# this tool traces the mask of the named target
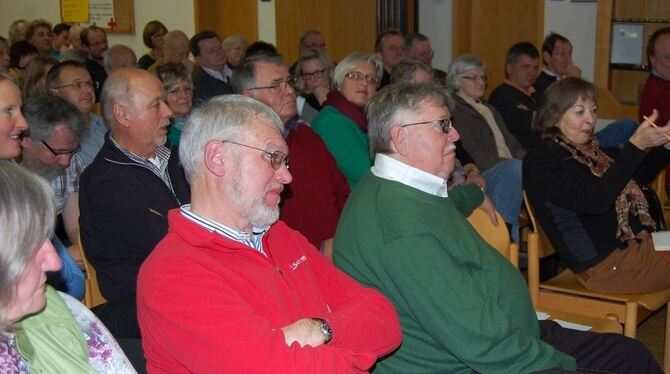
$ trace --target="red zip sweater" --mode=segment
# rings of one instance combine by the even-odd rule
[[[387,299],[376,291],[363,287],[335,267],[298,233],[280,221],[273,225],[263,239],[263,249],[269,254],[267,258],[252,248],[213,233],[184,217],[176,208],[169,213],[169,231],[142,266],[138,281],[138,318],[142,329],[143,345],[149,371],[153,373],[219,372],[277,373],[364,372],[372,366],[378,357],[390,352],[400,344],[401,334],[397,313]],[[281,328],[302,318],[323,317],[332,326],[333,338],[329,344],[316,347],[286,346]]]

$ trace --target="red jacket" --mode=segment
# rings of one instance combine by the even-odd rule
[[[365,288],[336,268],[299,234],[280,221],[273,225],[264,238],[263,245],[267,258],[252,248],[210,232],[186,218],[176,209],[168,213],[169,231],[142,266],[138,280],[138,314],[147,366],[151,373],[221,372],[272,373],[317,373],[324,372],[343,373],[367,371],[379,357],[390,352],[400,344],[401,334],[397,313],[387,299],[376,291]],[[333,332],[332,342],[315,348],[296,344],[287,347],[281,328],[302,318],[319,317],[328,320]]]
[[[324,240],[334,237],[340,215],[350,192],[347,180],[338,167],[335,160],[319,136],[308,126],[300,120],[298,123],[288,128],[289,132],[286,141],[289,148],[290,169],[293,179],[291,183],[285,186],[280,207],[281,218],[286,224],[302,233],[312,244],[318,248]]]

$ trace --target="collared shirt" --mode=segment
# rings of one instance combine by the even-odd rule
[[[263,248],[262,239],[269,229],[270,226],[263,228],[254,227],[251,234],[238,230],[232,228],[194,213],[190,210],[191,206],[190,204],[186,204],[180,207],[180,210],[183,216],[193,222],[198,224],[210,232],[214,232],[235,241],[253,248],[266,257],[268,257]]]
[[[523,93],[528,96],[530,96],[536,91],[534,87],[532,85],[528,88],[523,88],[519,86],[511,81],[505,78],[504,83],[515,88]]]
[[[85,166],[88,166],[94,159],[104,144],[104,139],[107,129],[101,117],[98,116],[93,113],[88,113],[88,132],[81,142],[81,158]]]
[[[200,66],[205,72],[211,76],[216,79],[227,83],[227,79],[221,71],[217,71],[213,69],[204,66]]]
[[[71,158],[69,166],[61,170],[59,174],[52,178],[49,182],[55,193],[56,201],[57,214],[61,214],[70,195],[71,194],[79,191],[79,180],[85,166],[78,151]]]
[[[543,70],[544,73],[550,76],[555,77],[559,80],[565,78],[565,76],[558,76],[558,75],[554,73],[546,67],[544,67]]]
[[[155,151],[155,156],[152,158],[141,157],[126,149],[116,142],[110,133],[110,139],[113,145],[119,149],[123,153],[133,162],[148,169],[161,179],[174,195],[174,190],[169,175],[167,171],[168,163],[171,153],[171,149],[162,145],[157,147]]]
[[[377,153],[375,157],[374,166],[370,169],[374,175],[381,178],[398,182],[435,196],[442,197],[448,197],[447,180],[413,167],[386,155]]]

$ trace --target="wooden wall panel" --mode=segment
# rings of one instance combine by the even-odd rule
[[[275,2],[277,46],[289,66],[298,59],[298,40],[301,33],[308,29],[317,29],[324,35],[328,54],[334,61],[339,61],[353,51],[366,52],[373,52],[376,33],[376,0],[349,0],[327,1],[301,0],[284,0]]]
[[[214,30],[223,39],[229,36],[238,34],[243,36],[251,42],[256,41],[258,37],[258,25],[257,4],[255,0],[236,1],[232,0],[194,0],[195,18],[195,22],[196,32],[207,30]]]
[[[487,65],[487,73],[490,79],[486,95],[503,81],[505,74],[505,55],[511,45],[520,41],[527,41],[533,43],[540,49],[544,36],[544,1],[511,0],[505,1],[471,0],[453,0],[453,54],[454,58],[466,53],[472,53],[483,59]]]

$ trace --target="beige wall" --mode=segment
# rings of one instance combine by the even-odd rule
[[[130,34],[126,33],[122,34],[110,33],[108,37],[110,45],[119,43],[127,45],[135,50],[139,57],[148,51],[142,41],[142,31],[145,24],[149,21],[157,19],[164,23],[169,30],[180,29],[190,36],[194,33],[195,29],[193,1],[187,0],[134,0],[134,9],[135,31]],[[9,26],[14,19],[24,18],[29,20],[41,17],[55,24],[60,22],[60,0],[0,0],[0,35],[7,37]]]

